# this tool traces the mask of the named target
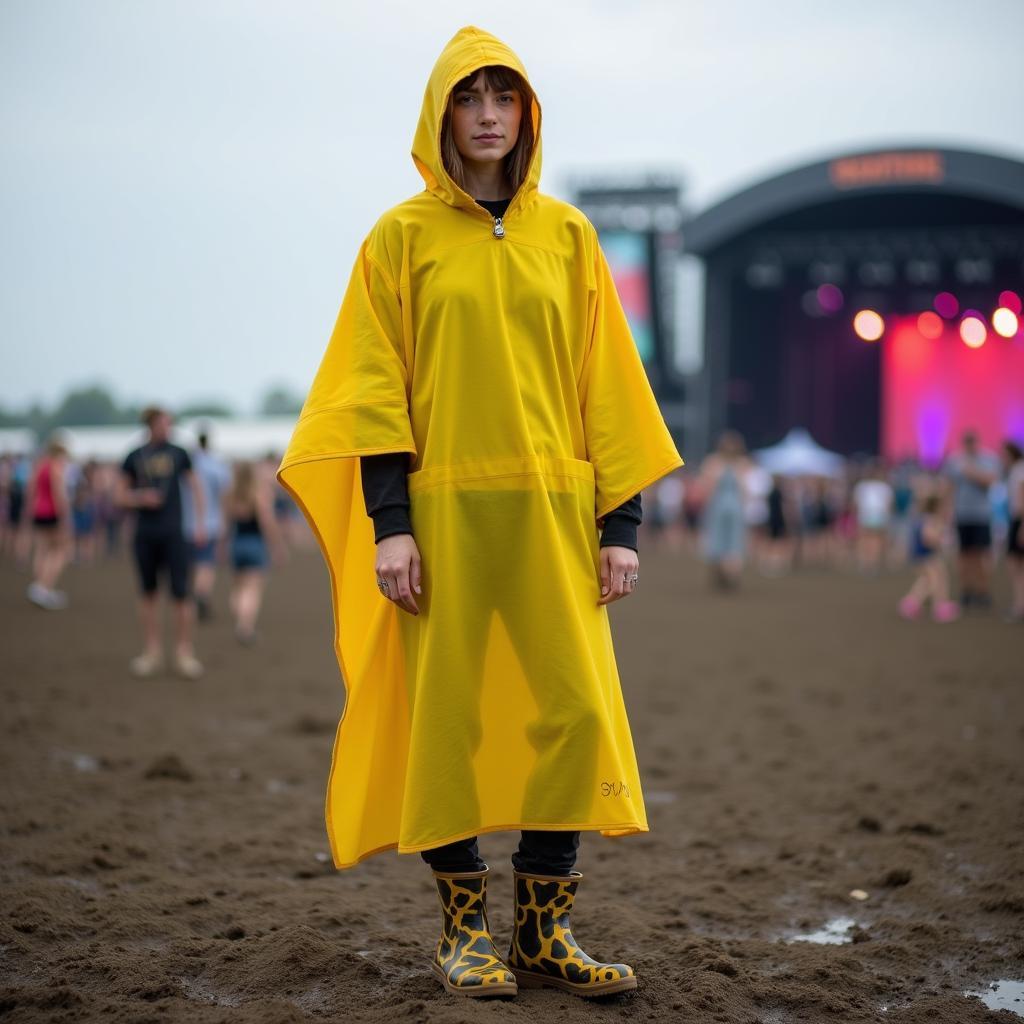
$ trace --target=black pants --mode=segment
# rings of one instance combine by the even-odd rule
[[[525,873],[568,876],[575,863],[581,832],[568,830],[522,830],[518,849],[511,857],[514,868]],[[483,870],[487,865],[480,857],[476,836],[422,851],[420,856],[435,870],[450,872],[466,872]]]

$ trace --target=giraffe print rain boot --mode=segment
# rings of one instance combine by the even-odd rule
[[[637,981],[632,966],[620,963],[603,963],[593,959],[579,947],[570,929],[570,914],[578,885],[583,876],[581,872],[573,871],[570,876],[532,875],[514,870],[515,898],[513,935],[506,961],[511,968],[521,989],[551,987],[585,997],[601,996],[636,989]]]
[[[518,990],[515,978],[501,958],[493,943],[486,911],[486,879],[490,868],[481,871],[453,873],[433,870],[442,909],[442,931],[430,966],[448,993],[473,997],[513,996]]]

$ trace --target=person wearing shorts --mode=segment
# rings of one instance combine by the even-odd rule
[[[58,610],[67,607],[67,595],[56,588],[59,578],[70,559],[71,549],[71,512],[67,492],[67,479],[69,462],[67,449],[60,440],[52,439],[32,471],[22,512],[23,516],[30,516],[33,538],[32,580],[27,588],[27,597],[34,605],[49,610]]]
[[[174,666],[178,674],[186,678],[197,678],[202,672],[202,666],[195,656],[192,644],[192,609],[189,597],[189,551],[183,528],[181,486],[190,487],[197,512],[196,542],[206,541],[203,531],[204,494],[192,470],[192,463],[187,451],[169,441],[172,419],[168,412],[158,407],[148,407],[141,416],[150,431],[147,443],[129,453],[122,464],[120,505],[136,510],[136,523],[132,546],[141,593],[140,610],[144,633],[144,651],[130,663],[133,673],[141,677],[151,676],[163,667],[163,653],[159,627],[158,590],[161,577],[167,577],[175,609],[176,635]]]
[[[943,471],[952,491],[954,515],[959,546],[958,569],[961,606],[987,607],[991,605],[990,583],[991,539],[991,503],[989,490],[999,477],[1001,468],[996,454],[981,449],[976,431],[966,430],[961,437],[962,449],[947,460]]]
[[[224,519],[231,542],[231,560],[234,573],[230,601],[235,623],[235,634],[240,643],[247,645],[256,640],[256,626],[263,599],[271,557],[277,562],[283,561],[284,546],[279,526],[275,519],[270,478],[250,462],[243,460],[235,464],[230,488],[224,495]]]

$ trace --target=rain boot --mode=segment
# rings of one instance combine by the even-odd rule
[[[445,872],[432,869],[437,886],[442,909],[442,932],[430,965],[448,993],[473,997],[514,996],[518,990],[515,978],[501,958],[493,943],[486,911],[486,880],[489,868],[480,871],[470,872]]]
[[[585,997],[599,996],[636,989],[637,981],[632,966],[620,963],[603,963],[592,958],[579,947],[570,929],[570,916],[577,887],[584,875],[574,870],[570,876],[532,875],[514,870],[515,895],[513,935],[507,960],[521,989],[551,987]]]

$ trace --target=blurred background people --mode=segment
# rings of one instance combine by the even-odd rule
[[[93,460],[88,460],[77,475],[73,488],[72,513],[74,532],[74,558],[77,563],[90,563],[95,559],[98,545],[99,528],[98,464]]]
[[[1003,442],[1001,453],[1006,474],[1006,484],[1010,518],[1007,536],[1007,565],[1011,586],[1011,604],[1005,621],[1024,624],[1024,450],[1011,439]]]
[[[224,529],[223,508],[224,495],[231,481],[231,470],[227,463],[210,449],[209,430],[204,428],[197,436],[197,445],[191,454],[193,471],[203,491],[205,509],[201,543],[197,537],[197,511],[194,505],[191,487],[186,486],[183,491],[184,531],[189,544],[192,573],[192,592],[199,621],[205,622],[212,616],[212,599],[216,578],[217,563]]]
[[[22,515],[24,496],[31,467],[30,461],[23,455],[16,453],[6,453],[0,459],[0,557],[14,557],[22,527]]]
[[[683,510],[686,486],[680,472],[676,471],[664,477],[654,485],[654,498],[649,519],[648,528],[657,540],[664,538],[671,550],[679,550],[684,543]]]
[[[966,608],[971,606],[986,608],[991,606],[991,514],[990,487],[999,479],[1001,467],[997,455],[980,447],[977,432],[969,429],[962,434],[960,451],[951,455],[945,463],[944,474],[952,491],[954,518],[958,539],[958,574],[961,605]]]
[[[703,512],[702,527],[702,550],[704,558],[710,567],[712,584],[720,589],[731,590],[738,586],[742,572],[747,548],[746,502],[747,498],[745,481],[750,465],[742,435],[729,429],[721,435],[716,450],[705,458],[700,471],[703,489],[707,497]]]
[[[855,485],[852,498],[855,510],[857,531],[857,565],[861,572],[876,574],[882,569],[893,502],[893,490],[885,478],[884,464],[876,460],[870,463],[864,477]]]
[[[251,644],[256,639],[256,625],[261,609],[270,560],[281,563],[284,557],[283,537],[275,515],[271,478],[265,473],[260,473],[250,461],[240,461],[235,464],[231,484],[224,496],[224,518],[230,539],[231,564],[234,572],[230,600],[237,640],[244,644]]]
[[[150,432],[146,443],[128,454],[123,462],[119,505],[134,509],[136,518],[133,548],[140,586],[140,615],[145,649],[131,661],[131,671],[140,678],[154,675],[164,665],[157,592],[159,575],[167,573],[173,600],[176,635],[173,668],[183,677],[193,679],[202,675],[203,667],[195,656],[192,641],[192,605],[188,598],[189,557],[183,526],[181,487],[183,482],[190,487],[196,511],[195,541],[204,542],[205,511],[203,491],[194,473],[188,451],[170,442],[172,418],[164,408],[151,406],[144,410],[141,417]]]
[[[947,534],[947,518],[944,513],[942,496],[933,491],[923,498],[920,513],[912,518],[909,556],[916,570],[916,576],[910,589],[899,603],[899,612],[906,619],[917,619],[925,603],[930,600],[933,620],[940,623],[949,623],[960,616],[959,604],[949,599],[949,578],[943,550]]]
[[[27,598],[39,607],[49,610],[63,609],[67,604],[67,595],[57,589],[57,583],[71,556],[72,534],[71,507],[67,491],[68,453],[63,443],[55,438],[50,441],[32,469],[24,502],[23,514],[31,523],[33,547],[32,579],[27,589]]]
[[[769,479],[770,486],[766,498],[766,522],[761,563],[762,572],[769,576],[781,576],[791,567],[793,555],[793,545],[791,513],[786,493],[786,481],[781,474],[772,474]]]
[[[802,563],[818,566],[829,566],[834,560],[834,526],[837,514],[835,507],[831,481],[827,477],[818,476],[809,479],[807,483],[807,511],[801,557]]]

